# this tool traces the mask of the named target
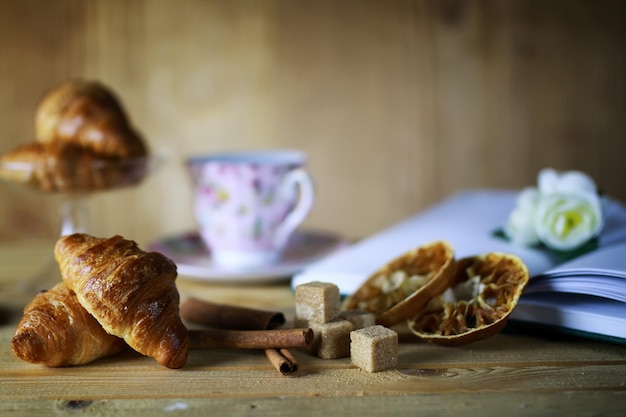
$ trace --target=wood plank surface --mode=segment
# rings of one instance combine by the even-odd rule
[[[44,241],[26,246],[0,247],[0,310],[0,416],[85,415],[208,415],[266,415],[285,416],[342,414],[366,416],[391,415],[442,414],[466,414],[486,416],[519,415],[621,415],[626,403],[626,346],[554,334],[524,333],[510,329],[484,341],[457,348],[443,347],[421,342],[403,325],[395,326],[400,338],[398,366],[394,369],[372,374],[354,367],[348,358],[330,360],[320,359],[303,350],[292,350],[300,365],[300,372],[294,377],[283,376],[274,369],[262,351],[221,349],[191,352],[186,366],[178,370],[169,370],[129,349],[116,356],[78,367],[48,368],[20,361],[11,351],[10,342],[23,305],[35,295],[33,286],[18,286],[31,272],[41,270],[32,260],[49,252],[49,243]],[[293,326],[295,296],[284,278],[265,285],[230,285],[201,282],[180,276],[177,283],[183,301],[191,296],[211,301],[284,312],[287,320],[285,327]]]
[[[15,402],[7,415],[47,416],[54,415],[90,415],[151,416],[170,415],[205,416],[209,414],[228,416],[251,416],[256,415],[292,417],[297,416],[325,416],[331,413],[336,414],[340,409],[343,416],[384,416],[393,411],[393,416],[436,415],[527,416],[597,416],[599,412],[606,416],[622,416],[624,396],[621,392],[611,396],[594,392],[558,393],[511,393],[504,397],[491,393],[465,393],[436,396],[375,396],[335,397],[303,397],[287,400],[282,397],[258,398],[248,400],[221,398],[208,400],[195,398],[176,399],[132,400],[122,399],[90,401],[56,400],[36,402],[30,401]],[[588,404],[597,404],[605,401],[604,405],[597,410],[587,410]],[[45,404],[45,408],[40,407],[41,402]]]
[[[25,363],[14,357],[7,346],[13,328],[5,326],[0,333],[0,363],[2,367],[0,401],[0,411],[39,409],[59,408],[67,414],[78,409],[95,414],[103,410],[124,410],[133,416],[151,410],[157,415],[178,407],[200,410],[205,406],[244,411],[260,407],[270,414],[283,415],[293,406],[293,415],[306,415],[306,409],[299,409],[313,398],[326,400],[312,403],[321,410],[331,412],[348,404],[362,415],[377,415],[383,402],[394,414],[407,415],[411,405],[426,404],[429,409],[443,411],[484,409],[484,415],[495,415],[503,410],[519,415],[540,415],[570,411],[579,416],[592,412],[618,416],[626,402],[626,348],[593,342],[572,340],[550,341],[522,335],[501,334],[489,340],[462,349],[438,347],[416,342],[402,342],[397,369],[371,374],[353,367],[348,359],[322,360],[300,351],[294,352],[301,364],[301,372],[295,377],[283,377],[273,369],[261,352],[219,350],[208,352],[192,352],[187,366],[180,370],[168,370],[159,366],[151,359],[129,352],[82,367],[51,369]]]

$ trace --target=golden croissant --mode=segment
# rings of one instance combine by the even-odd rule
[[[93,190],[103,189],[122,184],[129,176],[125,175],[118,165],[106,162],[117,162],[111,159],[104,159],[93,152],[82,148],[77,145],[60,142],[33,142],[18,147],[6,153],[0,157],[0,163],[4,169],[0,169],[0,174],[4,179],[37,187],[45,191]]]
[[[98,238],[85,234],[78,233],[61,237],[55,247],[55,258],[59,264],[64,283],[75,292],[80,303],[100,324],[107,332],[124,339],[126,343],[141,354],[155,358],[158,363],[169,368],[181,368],[186,362],[189,349],[188,333],[179,315],[179,294],[175,285],[177,273],[175,263],[159,253],[143,251],[132,241],[119,236],[108,238]]]
[[[45,191],[86,191],[123,186],[138,182],[145,174],[145,157],[148,151],[142,138],[133,127],[121,104],[110,89],[98,82],[82,80],[71,80],[54,88],[43,97],[37,108],[35,116],[35,141],[17,147],[3,154],[0,160],[0,178],[41,188]]]
[[[26,361],[51,367],[86,364],[100,358],[118,353],[124,345],[123,340],[107,333],[93,317],[81,306],[73,292],[66,287],[63,283],[59,283],[50,290],[40,293],[24,308],[24,314],[19,323],[11,342],[11,347],[16,356]]]
[[[146,149],[141,138],[131,125],[129,119],[120,102],[111,90],[99,82],[78,79],[65,82],[49,91],[42,99],[38,106],[35,116],[35,133],[37,141],[46,142],[58,142],[73,143],[102,156],[107,157],[134,158],[146,155]]]

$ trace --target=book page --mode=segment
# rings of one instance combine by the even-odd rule
[[[599,276],[618,277],[626,279],[626,243],[622,243],[602,248],[581,256],[573,260],[558,266],[546,272],[544,275],[550,277],[579,275],[590,276]],[[626,285],[626,280],[623,284]]]
[[[430,208],[311,265],[292,279],[293,287],[305,282],[318,281],[335,283],[344,295],[353,293],[369,276],[389,261],[414,248],[438,240],[445,240],[454,247],[456,259],[497,251],[514,254],[520,257],[528,267],[531,276],[536,276],[557,266],[558,258],[548,251],[534,248],[515,246],[504,239],[493,234],[497,230],[502,229],[516,202],[518,191],[486,190],[474,190],[457,194]],[[600,237],[600,245],[622,241],[626,241],[626,210],[618,205],[610,207],[611,215],[607,217],[605,229]]]
[[[517,305],[511,316],[511,320],[549,325],[558,328],[568,328],[594,334],[600,334],[622,339],[626,339],[626,304],[621,302],[583,295],[554,293],[549,294],[534,294],[526,298]]]
[[[502,227],[514,205],[516,193],[508,191],[471,191],[458,194],[431,208],[367,238],[312,265],[293,278],[292,285],[313,281],[331,282],[338,285],[342,294],[352,294],[364,280],[387,262],[414,248],[434,241],[443,240],[452,245],[458,258],[494,251],[514,253],[521,257],[528,266],[532,274],[543,272],[555,265],[549,254],[528,248],[516,247],[501,238],[494,236],[493,232]]]
[[[566,293],[583,294],[610,299],[626,303],[626,242],[604,247],[565,263],[534,277],[525,292],[525,296],[530,294],[562,292]]]

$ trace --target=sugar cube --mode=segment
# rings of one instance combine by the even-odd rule
[[[295,290],[296,314],[296,324],[300,326],[308,324],[309,326],[314,323],[325,323],[337,318],[340,313],[340,297],[337,285],[330,283],[325,283],[316,281],[298,285]]]
[[[363,310],[356,309],[354,310],[348,310],[340,312],[340,317],[351,322],[353,330],[357,330],[363,328],[373,326],[375,325],[375,316],[373,313]]]
[[[397,365],[398,357],[398,333],[381,325],[375,325],[366,328],[355,330],[350,333],[350,350],[351,362],[358,367],[366,371],[371,373],[393,368]]]
[[[349,321],[341,319],[336,319],[325,323],[311,323],[311,328],[314,334],[314,338],[309,349],[319,357],[325,359],[333,359],[347,357],[350,353],[350,333],[353,327]]]

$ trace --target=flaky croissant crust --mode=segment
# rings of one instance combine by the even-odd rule
[[[131,185],[142,179],[147,168],[145,158],[149,153],[142,137],[133,127],[122,105],[110,89],[97,81],[71,80],[49,91],[40,102],[35,113],[35,141],[18,147],[4,154],[0,159],[0,178],[41,188],[45,191],[87,191]],[[16,164],[22,164],[23,168],[16,168]]]
[[[24,309],[24,313],[17,327],[11,342],[11,347],[16,356],[26,361],[51,367],[87,364],[97,359],[118,353],[124,345],[123,340],[106,332],[100,325],[81,305],[73,292],[66,287],[62,282],[50,289],[37,295]]]
[[[187,330],[179,316],[179,295],[175,285],[177,273],[175,263],[157,252],[143,252],[135,242],[116,236],[109,238],[97,238],[83,233],[60,237],[55,247],[55,257],[60,266],[63,279],[67,286],[75,292],[81,305],[94,316],[106,331],[124,339],[127,344],[142,354],[153,357],[161,364],[170,368],[181,368],[186,363],[189,347]]]
[[[53,142],[57,141],[76,144],[102,156],[128,158],[138,157],[146,155],[146,149],[141,138],[133,128],[127,115],[120,102],[111,90],[101,83],[79,79],[66,82],[48,92],[41,100],[35,115],[35,132],[37,141],[48,142]]]
[[[141,178],[141,172],[136,171],[144,168],[131,164],[123,165],[115,158],[104,158],[91,151],[74,144],[59,142],[33,142],[18,147],[0,157],[0,162],[5,169],[0,169],[0,175],[5,179],[40,188],[45,191],[51,192],[75,190],[94,190],[105,189],[126,184],[130,185]]]

